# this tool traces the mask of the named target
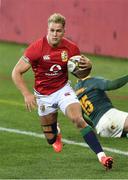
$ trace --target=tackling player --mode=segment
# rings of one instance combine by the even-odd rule
[[[117,89],[125,85],[128,81],[128,75],[127,75],[120,78],[113,80],[104,79],[103,77],[91,77],[89,76],[79,80],[75,87],[75,90],[79,100],[82,107],[83,115],[83,117],[87,118],[87,114],[91,120],[88,121],[96,128],[97,135],[98,134],[103,137],[120,137],[126,135],[127,132],[128,134],[128,113],[126,112],[121,111],[117,109],[113,106],[111,101],[107,95],[105,91],[108,91]]]
[[[107,157],[104,152],[94,133],[92,128],[83,120],[80,103],[75,93],[68,83],[68,74],[67,63],[69,58],[75,55],[80,55],[80,51],[78,47],[72,42],[66,38],[64,38],[65,28],[65,17],[60,14],[55,13],[49,17],[48,22],[48,30],[47,35],[31,44],[26,50],[24,54],[18,62],[14,68],[12,74],[12,78],[15,84],[22,94],[27,108],[30,111],[35,107],[37,102],[38,109],[38,113],[40,117],[42,129],[49,144],[51,144],[56,152],[61,152],[63,145],[61,139],[61,135],[58,130],[57,127],[58,109],[60,109],[76,126],[80,131],[85,141],[96,154],[99,160],[106,168],[111,169],[113,161],[112,157]],[[23,74],[29,70],[31,67],[35,75],[34,95],[30,92],[23,78]],[[82,57],[80,60],[80,65],[84,68],[86,65],[86,57]]]

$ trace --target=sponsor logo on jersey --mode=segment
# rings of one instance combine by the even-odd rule
[[[61,66],[57,64],[55,64],[51,66],[49,72],[50,73],[46,73],[44,74],[50,76],[54,76],[58,75],[59,71],[61,70]]]
[[[53,72],[57,72],[61,70],[61,66],[57,64],[53,64],[55,65],[51,66],[50,71]]]
[[[50,55],[44,55],[43,58],[45,60],[50,60]]]
[[[68,55],[67,51],[62,51],[61,54],[61,58],[63,62],[66,62],[68,59]]]

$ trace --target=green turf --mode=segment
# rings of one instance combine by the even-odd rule
[[[94,153],[87,148],[74,145],[65,144],[62,153],[58,154],[54,153],[51,147],[47,144],[45,139],[43,139],[26,135],[0,131],[0,179],[120,179],[128,179],[128,156],[110,152],[108,151],[104,151],[109,155],[114,156],[114,166],[112,170],[107,173],[98,161]],[[11,72],[14,66],[22,54],[26,46],[22,45],[1,42],[0,45],[0,127],[16,129],[23,131],[30,131],[41,134],[40,122],[36,110],[30,113],[25,110],[23,98],[12,82],[11,77]],[[93,65],[92,75],[101,75],[107,78],[113,79],[128,73],[128,60],[114,58],[102,57],[87,55],[88,57],[92,59]],[[70,121],[59,111],[59,121],[61,126],[63,138],[79,142],[84,142],[80,134]],[[109,92],[111,98],[114,105],[120,109],[127,111],[128,93],[128,84],[120,89],[115,91]],[[103,146],[119,150],[128,152],[128,139],[99,138]],[[24,76],[31,90],[33,80],[32,73],[31,71]],[[76,79],[72,76],[70,76],[72,82],[72,86],[74,86]]]

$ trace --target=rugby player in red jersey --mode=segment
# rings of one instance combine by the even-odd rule
[[[50,16],[48,20],[48,30],[47,35],[31,44],[25,51],[23,55],[15,66],[12,73],[12,78],[15,84],[22,94],[27,108],[30,112],[37,104],[38,108],[38,113],[40,117],[41,121],[41,125],[46,138],[49,144],[51,144],[56,152],[61,152],[63,145],[61,139],[61,135],[57,127],[58,109],[60,109],[76,126],[80,131],[85,141],[94,152],[96,153],[99,160],[107,169],[111,169],[113,161],[112,157],[107,157],[104,152],[99,142],[94,133],[92,128],[86,123],[82,116],[81,107],[79,102],[73,90],[68,82],[68,74],[67,63],[69,58],[75,55],[80,55],[80,51],[76,44],[64,37],[65,29],[65,17],[58,13],[55,13]],[[30,92],[24,80],[22,75],[30,69],[31,67],[35,75],[34,95]],[[80,61],[80,65],[84,67],[86,63],[86,57],[82,56]]]

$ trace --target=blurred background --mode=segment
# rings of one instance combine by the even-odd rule
[[[61,13],[66,17],[67,21],[66,32],[66,36],[76,42],[79,46],[82,52],[94,54],[110,56],[128,58],[128,44],[127,46],[128,38],[128,0],[0,0],[0,40],[5,41],[9,41],[21,43],[29,43],[42,36],[46,34],[47,28],[47,20],[50,15],[55,12]]]
[[[96,156],[89,148],[81,146],[83,140],[79,132],[68,119],[59,110],[59,122],[62,134],[64,140],[69,141],[64,146],[62,153],[58,154],[54,153],[51,146],[49,146],[44,138],[40,125],[39,118],[37,114],[37,110],[30,112],[27,111],[24,105],[24,100],[21,94],[12,81],[11,75],[12,70],[24,51],[28,44],[40,37],[44,36],[47,32],[47,18],[53,13],[57,12],[63,14],[66,18],[66,36],[77,43],[83,53],[92,60],[93,66],[91,74],[95,76],[102,76],[111,80],[122,76],[128,74],[128,0],[0,0],[0,179],[86,179],[120,179],[128,179],[128,138],[122,138],[117,139],[109,138],[99,138],[106,153],[114,158],[114,166],[111,172],[105,172],[104,169],[97,160]],[[108,92],[108,95],[111,99],[113,104],[116,108],[128,112],[128,84],[115,91]],[[25,76],[25,80],[31,91],[33,91],[33,72],[30,70]],[[70,79],[73,86],[76,84],[76,78],[70,74]]]

